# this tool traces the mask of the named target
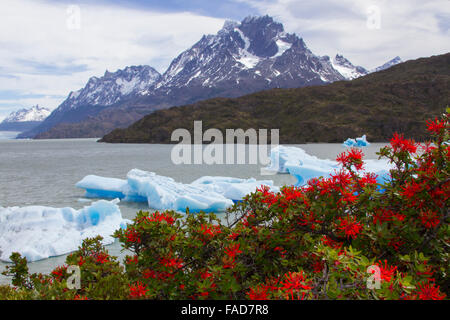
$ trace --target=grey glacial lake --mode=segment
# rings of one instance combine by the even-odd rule
[[[1,133],[0,138],[0,206],[4,207],[40,205],[60,208],[67,207],[78,209],[90,204],[93,200],[84,198],[84,191],[75,187],[75,183],[90,174],[125,179],[128,172],[135,168],[154,172],[159,175],[168,176],[179,182],[189,183],[203,176],[226,176],[244,178],[255,178],[259,180],[272,180],[278,186],[295,183],[295,179],[289,175],[283,174],[260,176],[260,165],[174,165],[171,160],[172,145],[126,144],[111,144],[97,143],[95,139],[37,140],[11,140],[15,135]],[[307,152],[320,158],[334,159],[337,155],[345,150],[340,144],[305,144],[303,145],[294,145],[302,148]],[[49,273],[55,266],[64,264],[66,255],[29,263],[30,272]],[[148,205],[122,202],[119,204],[123,218],[132,219],[139,210],[148,210]],[[376,151],[386,144],[377,143],[363,149],[367,159],[377,159]],[[120,244],[117,242],[107,247],[111,254],[122,256]],[[6,283],[10,280],[0,274],[0,283]],[[0,272],[4,270],[6,263],[0,262]]]

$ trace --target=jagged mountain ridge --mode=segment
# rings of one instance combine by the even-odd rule
[[[204,100],[193,104],[156,111],[144,117],[125,129],[116,129],[102,138],[100,142],[119,143],[179,143],[171,140],[172,131],[181,128],[189,130],[192,138],[194,131],[194,121],[203,121],[203,131],[214,128],[225,134],[227,129],[241,129],[246,130],[254,128],[279,129],[280,138],[279,142],[283,144],[319,143],[342,143],[345,139],[365,134],[370,142],[387,142],[397,132],[403,133],[405,137],[424,142],[430,139],[424,121],[438,117],[450,103],[450,53],[414,60],[397,65],[391,68],[349,81],[338,81],[327,85],[288,89],[274,89],[255,93],[232,99],[218,98]]]
[[[275,88],[291,88],[324,84],[336,81],[355,78],[366,73],[364,68],[354,66],[341,55],[332,60],[327,56],[321,57],[314,54],[308,49],[302,38],[285,32],[282,24],[276,22],[269,16],[262,17],[247,17],[241,22],[227,21],[217,34],[204,36],[193,46],[174,59],[167,70],[162,76],[149,66],[130,67],[113,73],[106,72],[102,78],[91,78],[85,88],[71,94],[52,114],[42,125],[21,137],[54,138],[83,137],[100,136],[117,127],[125,127],[143,116],[156,110],[195,102],[212,97],[237,97],[253,92]],[[50,130],[58,126],[58,130]]]

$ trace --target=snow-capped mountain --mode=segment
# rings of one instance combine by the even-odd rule
[[[107,72],[100,78],[92,77],[84,88],[70,93],[67,99],[36,129],[22,135],[22,137],[33,137],[64,123],[64,128],[55,133],[46,134],[45,138],[58,137],[91,137],[90,129],[96,127],[95,136],[106,134],[113,128],[119,126],[125,127],[154,110],[173,106],[193,103],[205,99],[217,97],[236,97],[263,90],[275,88],[291,88],[324,84],[342,80],[349,80],[368,73],[364,68],[355,66],[342,56],[337,56],[332,60],[327,56],[322,57],[314,54],[308,48],[303,39],[294,34],[286,33],[282,24],[274,21],[270,16],[248,17],[241,22],[226,21],[222,29],[215,35],[205,35],[198,42],[174,59],[167,70],[161,76],[156,70],[149,66],[128,67],[113,73]]]
[[[28,109],[24,108],[12,113],[4,119],[2,123],[7,123],[28,122],[41,122],[45,120],[49,116],[51,112],[49,109],[37,105]]]
[[[77,91],[72,91],[61,105],[51,113],[51,114],[42,124],[28,132],[19,135],[19,138],[31,138],[40,132],[44,132],[56,125],[62,123],[74,123],[79,122],[88,117],[96,116],[101,111],[105,108],[133,98],[144,92],[145,89],[151,86],[159,80],[161,76],[154,68],[145,65],[143,66],[132,66],[112,72],[106,71],[102,77],[91,77],[84,88]]]
[[[106,71],[103,77],[91,77],[85,87],[77,91],[70,93],[68,97],[58,109],[62,110],[73,109],[79,106],[84,106],[89,105],[94,106],[98,105],[105,106],[109,106],[119,102],[131,96],[138,94],[159,80],[161,76],[156,70],[149,66],[132,66],[112,73]]]
[[[355,66],[347,59],[343,56],[338,54],[331,60],[331,63],[334,69],[338,71],[342,76],[348,80],[350,80],[355,79],[368,74],[370,72],[364,68],[360,66]]]
[[[0,123],[0,131],[14,131],[21,132],[25,131],[30,130],[38,126],[49,116],[51,112],[49,109],[41,107],[37,105],[30,108],[26,108],[13,112]]]
[[[155,87],[154,93],[161,91],[169,92],[174,88],[193,86],[221,88],[225,86],[237,86],[241,84],[246,86],[257,83],[259,87],[296,87],[313,84],[320,84],[344,79],[339,73],[333,69],[330,63],[313,54],[307,47],[303,40],[295,35],[284,32],[283,25],[274,21],[271,17],[249,17],[240,22],[227,21],[222,29],[215,35],[205,36],[192,47],[181,54],[172,62],[169,68],[163,75],[161,80]]]
[[[403,62],[401,58],[398,56],[393,59],[387,62],[381,66],[377,67],[370,71],[372,72],[376,72],[384,70],[389,68],[395,65]]]

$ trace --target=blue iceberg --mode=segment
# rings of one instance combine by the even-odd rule
[[[367,140],[366,135],[362,135],[364,136],[354,139],[348,138],[343,144],[344,147],[365,147],[370,145],[370,144]]]
[[[271,171],[275,171],[279,173],[289,173],[297,179],[296,186],[301,186],[306,184],[311,178],[328,177],[343,167],[336,161],[332,161],[327,159],[320,159],[314,156],[307,154],[303,149],[296,147],[277,146],[271,150],[271,163],[266,169]],[[373,160],[365,160],[364,171],[376,174],[378,183],[382,183],[389,179],[389,170],[393,168],[393,165],[387,160]]]
[[[149,207],[158,210],[173,210],[183,212],[188,208],[192,212],[197,212],[201,211],[210,212],[221,212],[232,206],[234,202],[242,200],[245,195],[254,191],[263,185],[269,186],[272,190],[277,191],[279,190],[270,180],[258,181],[254,179],[244,179],[225,177],[203,177],[189,184],[185,184],[174,181],[172,178],[158,175],[153,172],[148,172],[137,169],[133,169],[127,175],[127,180],[112,178],[108,178],[91,175],[87,176],[77,183],[76,186],[86,190],[85,196],[93,198],[113,198],[117,197],[125,201],[134,202],[147,202]]]
[[[113,233],[120,228],[125,228],[130,221],[123,219],[118,205],[119,199],[111,201],[101,200],[79,210],[71,208],[57,208],[38,206],[0,208],[0,260],[10,262],[9,258],[12,252],[18,252],[29,261],[35,261],[68,253],[77,250],[85,238],[91,237],[102,236],[104,245],[114,243]]]

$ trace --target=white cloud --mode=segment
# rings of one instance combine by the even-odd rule
[[[314,53],[322,55],[333,55],[337,53],[342,53],[353,62],[368,68],[375,67],[398,55],[404,60],[450,52],[450,32],[449,28],[450,14],[450,1],[446,0],[341,0],[236,0],[247,3],[258,9],[261,14],[269,14],[284,24],[286,31],[296,33],[303,38],[309,47]],[[380,29],[367,28],[368,10],[370,6],[378,6],[380,13]]]
[[[114,6],[80,4],[80,30],[71,30],[66,26],[71,15],[67,13],[68,5],[29,0],[1,0],[0,5],[2,16],[0,23],[0,118],[20,107],[28,107],[37,103],[54,109],[62,102],[69,92],[83,87],[91,76],[102,76],[105,70],[114,71],[129,65],[148,64],[163,72],[173,58],[199,40],[203,34],[214,34],[222,27],[224,20],[186,12],[165,13]],[[303,38],[313,52],[322,55],[333,55],[341,52],[354,63],[369,68],[377,66],[398,55],[404,60],[450,52],[450,1],[446,0],[239,0],[232,0],[250,5],[262,14],[268,14],[284,24],[286,31],[296,33]],[[367,8],[374,5],[379,7],[381,14],[380,29],[367,29]]]
[[[20,95],[28,94],[49,96],[41,100],[43,106],[54,108],[63,101],[57,96],[66,96],[72,90],[77,90],[83,86],[91,76],[102,76],[105,70],[114,71],[129,65],[149,64],[162,73],[174,57],[197,41],[206,33],[216,33],[223,24],[224,20],[187,13],[163,13],[126,8],[116,6],[80,5],[80,29],[71,29],[73,12],[68,12],[68,5],[47,3],[28,0],[2,0],[0,4],[2,15],[0,22],[0,105],[17,103],[16,108],[41,103],[37,100],[21,99]],[[6,101],[1,95],[1,91],[16,92],[20,93],[16,99],[9,97]],[[0,109],[3,117],[6,111]]]

